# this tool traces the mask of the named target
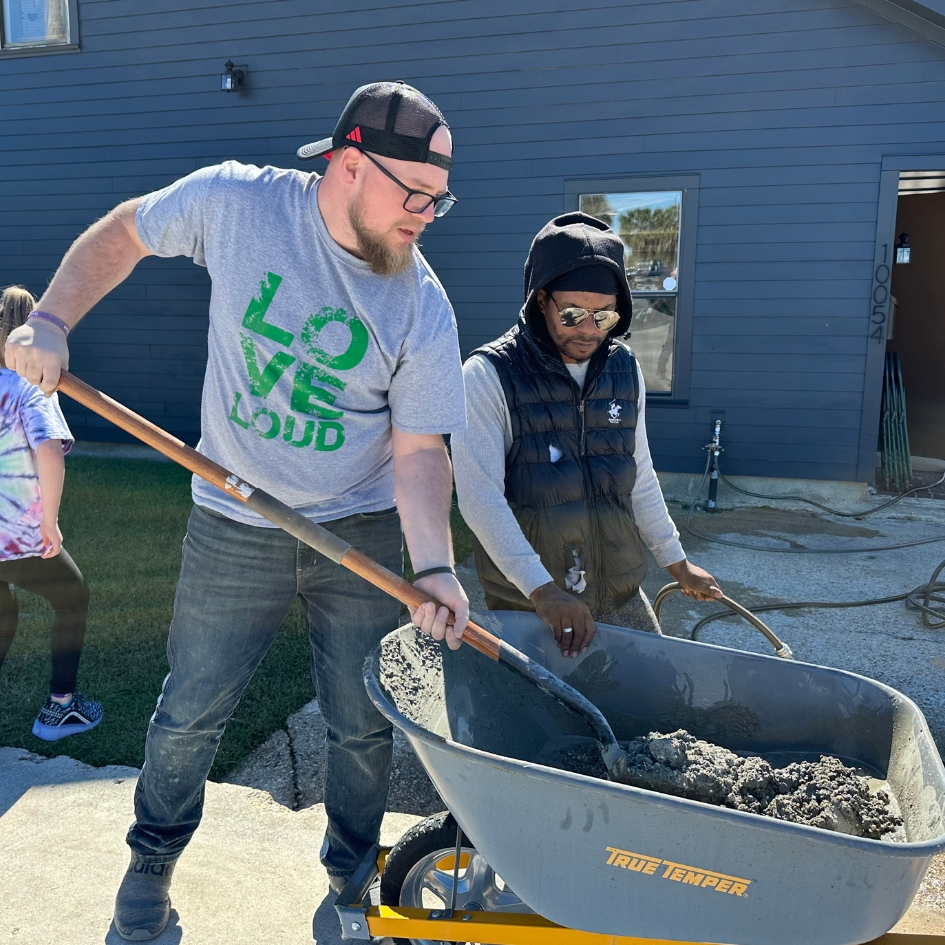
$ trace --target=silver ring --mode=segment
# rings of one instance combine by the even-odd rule
[[[573,633],[572,627],[562,628],[562,633],[569,634]]]

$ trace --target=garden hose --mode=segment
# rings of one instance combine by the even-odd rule
[[[729,597],[723,595],[718,601],[729,607],[731,612],[720,612],[725,616],[739,616],[747,621],[766,637],[774,649],[776,656],[785,659],[793,659],[792,649],[785,643],[762,621],[750,611]],[[651,606],[658,623],[662,603],[666,596],[674,591],[683,590],[678,582],[672,582],[662,587]]]
[[[945,627],[945,610],[937,609],[931,606],[932,603],[945,604],[945,583],[937,580],[945,565],[944,561],[939,564],[928,583],[920,586],[909,592],[886,597],[858,601],[840,602],[809,601],[762,605],[754,608],[755,612],[779,611],[793,609],[833,609],[871,606],[901,601],[905,601],[907,609],[920,610],[923,624],[927,629],[939,629]],[[705,625],[713,621],[733,616],[729,611],[718,611],[703,618],[695,625],[690,633],[690,639],[695,640],[697,632]]]
[[[751,550],[775,553],[804,554],[866,553],[894,550],[945,541],[945,537],[926,539],[884,546],[816,549],[774,548],[750,544],[703,534],[692,527],[691,520],[696,503],[714,462],[719,478],[735,491],[752,497],[773,500],[789,500],[805,502],[833,515],[848,517],[861,517],[887,508],[911,494],[945,484],[945,474],[932,485],[915,487],[878,506],[855,512],[845,512],[833,509],[801,496],[789,495],[773,495],[753,492],[734,485],[720,470],[717,456],[710,451],[702,479],[688,510],[685,527],[689,533],[706,541]],[[945,582],[938,579],[945,566],[944,560],[936,568],[928,582],[904,593],[878,598],[854,601],[809,601],[759,605],[753,609],[757,612],[782,611],[792,609],[827,609],[861,607],[904,601],[907,608],[921,612],[923,626],[929,629],[945,628]],[[739,613],[724,597],[722,602],[730,606],[731,610],[712,613],[697,622],[690,633],[690,639],[695,640],[699,630],[712,621],[727,618]],[[771,641],[770,630],[759,620],[745,617],[758,629]],[[667,592],[679,585],[668,585],[659,592],[656,600],[660,603]],[[654,612],[659,613],[654,602]]]
[[[705,471],[689,508],[685,523],[686,531],[698,538],[714,543],[761,552],[791,554],[839,554],[870,553],[901,549],[945,541],[945,536],[883,546],[818,548],[786,548],[755,545],[717,537],[705,534],[692,527],[691,521],[698,497],[709,474],[714,457],[709,453],[707,459]],[[864,515],[894,503],[890,502],[878,508],[855,514]],[[760,496],[766,498],[779,499],[796,498],[786,496]],[[909,493],[904,493],[892,501],[897,501]],[[941,482],[945,482],[943,475]],[[924,486],[919,489],[929,488]]]
[[[812,505],[826,512],[836,516],[860,518],[885,509],[914,493],[935,488],[945,482],[945,473],[935,482],[929,485],[917,486],[892,498],[888,501],[868,509],[849,512],[833,509],[805,497],[794,495],[773,495],[753,492],[735,485],[718,469],[719,477],[732,490],[751,497],[766,499],[799,501]]]

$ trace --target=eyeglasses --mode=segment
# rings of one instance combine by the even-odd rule
[[[594,312],[575,306],[569,306],[563,309],[554,298],[553,294],[549,294],[549,298],[553,301],[558,310],[561,324],[566,327],[575,327],[583,323],[592,314],[597,329],[604,332],[608,331],[616,325],[620,318],[620,314],[616,311],[602,310]]]
[[[444,216],[457,203],[458,199],[448,191],[438,195],[433,195],[410,188],[403,183],[381,164],[365,151],[357,149],[387,177],[408,193],[402,207],[408,212],[415,214],[420,214],[426,211],[432,203],[434,207],[434,217],[438,218]]]

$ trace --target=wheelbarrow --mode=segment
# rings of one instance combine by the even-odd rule
[[[945,772],[920,710],[903,695],[863,676],[603,625],[588,652],[575,662],[561,656],[543,622],[533,614],[505,613],[483,620],[499,639],[477,627],[472,637],[487,659],[468,646],[452,653],[407,627],[389,634],[365,661],[364,684],[379,710],[404,731],[451,813],[410,833],[392,851],[371,850],[336,901],[345,939],[380,936],[517,945],[658,945],[658,940],[756,945],[858,945],[891,928],[908,907],[933,855],[945,849]],[[560,770],[548,763],[561,743],[585,742],[600,762],[601,713],[618,740],[681,727],[735,751],[784,762],[832,754],[886,782],[902,812],[907,843],[894,843],[834,834]],[[59,389],[226,491],[287,531],[407,602],[418,592],[321,528],[63,371]],[[379,908],[363,906],[370,885],[382,871]],[[783,658],[792,654],[772,632],[753,620]],[[446,908],[423,908],[426,893],[440,897]],[[922,945],[945,945],[945,936],[923,936]],[[443,839],[454,828],[457,838],[451,850]],[[519,651],[540,664],[536,672]]]
[[[565,771],[547,764],[557,744],[593,738],[580,719],[501,664],[485,660],[468,646],[452,652],[406,626],[387,636],[365,661],[364,684],[377,709],[404,732],[449,810],[414,827],[392,850],[372,849],[336,902],[344,938],[497,943],[501,945],[656,945],[654,940],[735,945],[858,945],[882,936],[905,914],[933,856],[945,850],[945,770],[921,712],[909,698],[885,685],[853,673],[600,624],[590,650],[576,661],[561,656],[545,624],[532,613],[496,612],[482,619],[487,628],[567,680],[601,709],[621,741],[680,727],[738,753],[759,755],[778,765],[832,754],[889,786],[904,820],[905,842],[866,839],[710,805]],[[380,905],[367,905],[369,889],[380,874]],[[925,936],[923,942],[945,944],[945,936]]]

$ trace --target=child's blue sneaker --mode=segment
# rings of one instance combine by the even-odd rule
[[[76,692],[70,702],[65,706],[47,698],[32,726],[32,735],[47,741],[54,741],[76,734],[86,732],[98,725],[103,716],[101,703],[85,698],[81,693]]]

